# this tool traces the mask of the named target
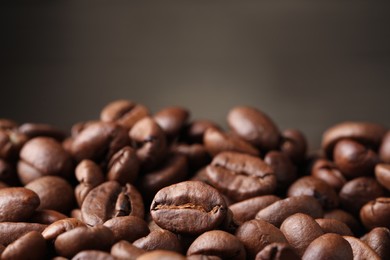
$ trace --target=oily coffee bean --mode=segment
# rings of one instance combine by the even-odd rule
[[[28,189],[19,187],[12,187],[10,188],[6,188],[0,189],[0,222],[5,222],[7,221],[12,222],[16,222],[28,220],[33,214],[35,210],[39,207],[40,201],[38,195],[34,192]]]
[[[118,182],[112,181],[108,181],[96,187],[88,193],[82,205],[81,209],[83,221],[88,225],[93,226],[104,223],[106,221],[114,217],[125,216],[134,216],[142,218],[144,217],[144,207],[141,195],[139,193],[133,185],[127,184],[122,187]]]
[[[375,168],[375,176],[377,181],[384,187],[389,191],[390,191],[390,164],[377,164]]]
[[[60,235],[66,232],[76,228],[79,227],[86,227],[86,225],[81,221],[75,218],[65,218],[67,219],[62,219],[55,222],[46,227],[42,232],[42,234],[45,240],[54,240]]]
[[[327,219],[334,219],[346,224],[351,230],[354,234],[360,234],[362,229],[362,228],[358,221],[354,216],[347,212],[343,210],[337,209],[333,209],[335,210],[326,211],[324,214],[324,218]]]
[[[195,120],[186,126],[185,133],[185,139],[190,143],[203,143],[205,131],[209,128],[221,129],[220,127],[213,122],[208,120]]]
[[[342,236],[346,235],[349,236],[353,236],[353,234],[349,227],[344,223],[338,220],[334,219],[327,219],[321,218],[323,219],[315,219],[315,220],[319,225],[324,233],[333,233],[338,234]]]
[[[73,260],[116,260],[116,258],[108,253],[103,251],[95,250],[84,250],[75,255],[72,259]]]
[[[328,233],[330,234],[325,234],[319,237],[312,241],[306,250],[301,260],[321,259],[350,260],[354,259],[353,253],[352,249],[350,245],[341,235],[336,234]]]
[[[20,159],[17,166],[19,178],[24,185],[40,177],[50,175],[63,177],[65,178],[70,176],[73,167],[70,155],[63,149],[62,145],[53,139],[48,137],[37,137],[28,141],[23,147],[20,152]]]
[[[381,258],[382,259],[390,259],[390,231],[388,228],[382,227],[378,227],[373,229],[368,233],[360,239],[364,242],[374,250]]]
[[[145,117],[149,115],[149,111],[145,106],[126,100],[117,100],[110,103],[104,107],[101,113],[100,117],[103,122],[114,122],[118,124],[127,129],[131,129],[138,121]]]
[[[231,259],[244,260],[246,259],[246,255],[244,247],[238,238],[226,232],[218,230],[214,230],[206,232],[201,235],[192,243],[187,252],[187,256],[195,254],[212,255],[221,257],[223,259]]]
[[[194,144],[188,145],[190,144],[179,143],[181,144],[174,145],[172,149],[173,153],[177,153],[186,156],[189,168],[189,169],[194,170],[193,171],[205,166],[211,161],[211,158],[203,144]]]
[[[30,219],[30,222],[35,223],[37,223],[49,225],[59,220],[63,219],[68,218],[67,216],[57,211],[53,210],[36,210]]]
[[[47,227],[47,225],[34,223],[16,222],[1,222],[0,225],[0,244],[6,246],[31,231],[36,231],[40,233]]]
[[[111,255],[112,255],[118,259],[136,260],[138,257],[147,252],[146,250],[142,249],[139,248],[128,242],[124,240],[118,242],[111,247]]]
[[[188,118],[189,120],[190,113],[187,109],[180,107],[168,107],[161,110],[155,114],[153,118],[162,129],[170,140],[176,137],[180,132],[183,128],[187,122]]]
[[[361,176],[372,175],[374,171],[375,166],[379,161],[377,154],[372,150],[368,149],[361,144],[352,140],[346,139],[340,141],[335,145],[333,155],[334,161],[337,166],[346,178],[350,179],[355,178]]]
[[[64,179],[56,176],[45,176],[34,180],[28,183],[25,187],[35,192],[39,196],[40,200],[40,204],[37,210],[45,209],[49,209],[58,211],[64,213],[66,213],[70,211],[74,204],[75,199],[73,189],[71,185]]]
[[[362,207],[360,211],[360,218],[363,224],[368,230],[372,229],[376,227],[383,227],[390,228],[390,197],[381,197],[369,202]]]
[[[379,260],[381,259],[379,255],[369,246],[365,243],[359,239],[351,236],[343,236],[344,239],[347,240],[351,247],[353,252],[353,259],[362,259]]]
[[[237,201],[241,201],[255,196],[271,194],[276,189],[276,177],[271,167],[267,165],[264,161],[257,157],[249,155],[233,152],[222,152],[215,157],[210,165],[206,169],[207,182],[216,188],[232,200]]]
[[[289,245],[286,243],[272,243],[268,245],[262,250],[257,254],[255,260],[299,260],[300,258],[295,252],[293,248]]]
[[[387,131],[383,138],[379,151],[379,156],[382,162],[386,163],[390,163],[390,131]]]
[[[294,129],[287,129],[283,131],[282,135],[282,139],[280,147],[280,150],[292,160],[295,164],[299,164],[303,162],[305,158],[307,150],[307,142],[305,137],[303,133],[298,130]]]
[[[247,257],[253,260],[257,253],[261,251],[264,247],[272,243],[276,242],[283,243],[288,243],[285,237],[281,231],[273,225],[265,221],[257,219],[253,219],[242,224],[237,230],[235,235],[241,242],[244,246],[246,251]]]
[[[185,259],[187,258],[182,255],[175,252],[170,251],[166,250],[154,250],[156,251],[146,253],[140,256],[137,260],[187,260]]]
[[[291,183],[297,179],[297,170],[295,166],[289,158],[288,156],[281,152],[277,151],[269,151],[264,158],[264,162],[268,164],[272,169],[276,176],[277,182],[277,189],[281,191],[286,189]]]
[[[53,138],[58,141],[60,141],[64,140],[66,136],[65,132],[55,127],[48,124],[29,123],[25,123],[25,124],[20,125],[18,129],[19,132],[25,135],[30,139],[37,137],[49,137]]]
[[[133,245],[139,248],[143,249],[147,251],[158,250],[158,249],[162,250],[166,250],[173,251],[180,253],[182,252],[182,247],[177,235],[167,230],[156,230],[151,232],[147,235],[148,236],[139,239],[133,242]]]
[[[330,186],[337,191],[339,191],[344,185],[347,182],[345,178],[341,172],[334,163],[325,159],[319,159],[314,162],[311,172],[312,176],[325,182]]]
[[[27,136],[24,135],[13,129],[5,129],[7,130],[0,129],[0,158],[1,158],[8,161],[14,161],[18,157],[20,149],[21,149],[28,139]]]
[[[36,260],[44,259],[46,254],[46,243],[44,239],[40,233],[36,231],[31,231],[17,239],[17,240],[7,246],[3,253],[1,255],[1,259],[7,260],[8,259],[29,259],[33,260],[38,259]]]
[[[278,147],[280,140],[280,135],[279,131],[277,127],[271,119],[265,114],[255,108],[242,106],[231,109],[227,117],[228,124],[233,131],[239,136],[261,150],[274,150]]]
[[[296,213],[303,213],[309,215],[314,218],[321,218],[323,215],[323,211],[321,205],[318,200],[311,196],[301,195],[303,196],[291,197],[277,201],[265,208],[259,211],[256,216],[256,219],[260,219],[268,222],[277,227],[279,227],[285,219],[292,215]]]
[[[125,216],[121,217],[116,217],[106,221],[103,226],[110,228],[114,235],[115,241],[119,241],[124,240],[131,242],[133,242],[138,239],[142,237],[147,236],[150,232],[148,225],[143,219],[137,217],[131,216]]]
[[[135,150],[129,146],[125,146],[112,156],[108,164],[107,171],[107,179],[111,181],[116,181],[123,185],[127,183],[134,183],[138,175],[139,167],[139,163],[136,154]]]

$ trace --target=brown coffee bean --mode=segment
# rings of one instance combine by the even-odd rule
[[[280,150],[292,160],[295,164],[299,164],[303,162],[305,160],[307,149],[307,142],[305,137],[303,133],[298,130],[294,129],[287,129],[283,131],[282,136],[282,141],[280,146]]]
[[[86,225],[81,221],[75,218],[65,218],[67,219],[62,219],[55,222],[46,227],[42,232],[42,234],[45,240],[53,240],[53,241],[60,235],[66,232],[76,228],[79,227],[86,227]]]
[[[313,197],[304,195],[302,196],[292,197],[277,201],[265,208],[259,211],[256,216],[256,219],[260,219],[268,222],[272,224],[277,227],[279,227],[285,219],[292,215],[296,213],[303,213],[309,215],[314,218],[321,218],[323,215],[321,204]]]
[[[244,246],[246,250],[247,257],[253,260],[257,253],[261,251],[264,247],[272,243],[276,242],[283,243],[288,243],[284,235],[279,229],[265,221],[256,219],[245,222],[241,225],[237,230],[235,235],[241,242]]]
[[[186,156],[188,162],[189,168],[193,171],[205,166],[211,161],[211,158],[203,144],[194,144],[188,145],[190,144],[179,143],[181,144],[174,145],[172,148],[172,152],[180,154]]]
[[[337,234],[329,234],[325,234],[319,237],[312,241],[306,250],[301,260],[322,259],[347,260],[351,260],[354,258],[352,249],[349,243],[341,236]]]
[[[47,227],[47,225],[34,223],[14,222],[1,222],[0,225],[0,244],[6,246],[19,238],[27,233],[31,231],[36,231],[40,233]]]
[[[212,256],[196,254],[195,255],[187,256],[186,260],[221,260],[223,259],[217,256]]]
[[[300,256],[304,254],[306,249],[312,241],[321,236],[323,232],[321,228],[313,218],[308,215],[300,213],[297,213],[287,218],[282,224],[280,228],[281,232],[283,233],[287,240],[290,245],[294,248],[296,253]]]
[[[381,197],[369,202],[362,207],[360,211],[360,218],[363,224],[368,230],[372,229],[376,227],[383,227],[390,228],[390,197]]]
[[[361,238],[361,240],[371,247],[381,258],[382,259],[390,259],[390,231],[388,228],[382,227],[378,227],[373,229],[368,233]]]
[[[98,225],[90,228],[86,227],[77,227],[58,236],[54,243],[55,249],[58,255],[68,257],[66,258],[71,258],[78,253],[84,250],[92,250],[94,249],[99,250],[108,251],[114,243],[114,238],[113,234],[110,229],[102,225]]]
[[[377,164],[375,168],[375,176],[377,181],[384,187],[389,191],[390,191],[390,164]]]
[[[72,167],[73,167],[70,155],[65,151],[60,143],[51,138],[45,137],[37,137],[32,139],[25,144],[20,152],[20,159],[17,166],[18,170],[18,174],[21,181],[24,185],[40,177],[50,175],[64,177],[64,178],[69,177],[72,172]]]
[[[161,227],[176,233],[199,234],[215,228],[220,225],[226,216],[227,208],[226,204],[222,196],[212,187],[204,183],[197,181],[186,181],[163,188],[157,193],[151,205],[150,209],[153,220]]]
[[[287,155],[281,152],[277,151],[269,151],[264,158],[264,162],[268,164],[272,169],[275,174],[277,181],[277,189],[281,191],[286,189],[289,185],[297,179],[297,170],[295,166]]]
[[[342,236],[346,235],[349,236],[353,236],[353,234],[350,228],[344,223],[338,220],[334,219],[327,219],[321,218],[323,219],[315,219],[315,220],[319,225],[324,233],[333,233],[338,234]]]
[[[34,180],[28,183],[25,187],[35,192],[39,196],[40,200],[40,204],[37,210],[45,209],[49,209],[58,211],[63,213],[67,213],[73,207],[75,200],[73,189],[71,185],[67,181],[62,178],[55,176],[45,176]]]
[[[11,164],[6,161],[2,159],[0,159],[0,180],[7,181],[8,181],[15,178],[16,177],[16,173],[14,168]]]
[[[256,255],[256,260],[299,260],[300,258],[295,252],[293,248],[289,245],[286,243],[272,243],[268,245]]]
[[[279,131],[277,127],[271,119],[265,114],[255,108],[242,106],[240,107],[236,107],[230,110],[228,115],[227,120],[230,127],[235,133],[243,139],[249,142],[260,149],[265,151],[277,149],[280,141],[280,135]]]
[[[4,188],[8,188],[9,186],[5,183],[1,181],[0,182],[0,189]]]
[[[363,205],[370,201],[379,197],[384,196],[384,189],[380,185],[374,178],[368,177],[360,177],[352,180],[346,183],[343,187],[339,193],[340,201],[343,208],[354,215],[358,215],[360,210]]]
[[[186,109],[181,107],[168,107],[161,110],[155,114],[153,118],[162,129],[170,140],[178,136],[181,130],[182,130],[190,116],[190,112]]]
[[[36,210],[30,219],[30,222],[35,223],[37,223],[49,225],[59,220],[63,219],[68,218],[67,216],[57,211],[53,210]]]
[[[220,153],[226,151],[244,153],[252,155],[257,156],[259,155],[259,151],[249,143],[242,139],[234,135],[222,132],[222,131],[215,128],[208,128],[205,132],[203,141],[206,149],[211,156],[215,156]]]
[[[185,136],[186,140],[190,143],[203,143],[205,131],[209,128],[221,129],[218,125],[211,121],[207,120],[195,120],[190,123],[186,128],[184,132],[185,132]]]
[[[254,219],[256,215],[260,210],[265,208],[280,199],[279,197],[272,195],[263,195],[265,196],[261,196],[252,198],[230,205],[229,208],[232,212],[234,217],[234,220],[238,222],[240,224],[249,220]]]
[[[182,252],[182,247],[178,238],[175,234],[167,230],[157,230],[150,232],[147,236],[139,239],[133,242],[133,245],[139,248],[143,249],[147,251],[151,251],[160,249],[161,250],[165,250],[174,251],[180,253]]]
[[[125,216],[134,216],[142,218],[144,217],[144,207],[141,195],[139,193],[133,185],[127,184],[123,188],[118,182],[112,181],[108,181],[96,187],[88,193],[81,207],[82,217],[84,221],[87,225],[93,226],[104,223],[106,221],[114,217]]]
[[[139,260],[186,260],[186,258],[180,254],[179,254],[175,252],[164,250],[154,250],[156,251],[149,252],[142,255],[138,258],[136,259]]]
[[[344,185],[347,182],[345,178],[341,172],[334,163],[325,159],[319,159],[317,160],[316,160],[312,167],[311,174],[312,176],[325,182],[330,186],[337,191],[339,191]]]
[[[0,257],[1,255],[5,249],[5,248],[7,248],[2,245],[0,245]]]
[[[218,230],[214,230],[206,232],[201,235],[192,243],[187,252],[187,256],[195,254],[212,255],[221,257],[223,259],[231,259],[244,260],[246,259],[246,255],[244,247],[238,238],[226,232]]]
[[[111,249],[111,255],[112,255],[118,259],[136,260],[138,257],[147,252],[146,250],[142,249],[139,248],[128,242],[124,240],[122,240],[113,245]]]
[[[372,175],[374,172],[375,165],[380,161],[377,155],[374,151],[367,148],[361,144],[352,140],[346,139],[340,141],[335,145],[333,155],[334,161],[337,166],[346,178],[350,179],[355,178],[361,176]]]
[[[386,163],[390,163],[390,131],[387,131],[382,140],[382,142],[379,151],[379,156],[382,162]]]
[[[95,250],[84,250],[75,255],[72,259],[73,260],[115,260],[116,258],[108,253],[103,251]]]
[[[7,260],[8,259],[32,259],[30,260],[38,259],[36,260],[44,259],[46,254],[46,243],[44,239],[41,234],[36,231],[31,231],[19,238],[15,241],[6,247],[4,251],[1,255],[1,259]]]
[[[40,204],[40,200],[37,194],[29,189],[17,187],[13,187],[11,188],[6,188],[0,189],[0,207],[1,211],[0,216],[0,222],[7,222],[5,221],[14,222],[23,221],[29,219],[33,214],[35,210]]]
[[[139,163],[136,154],[135,150],[129,146],[125,146],[112,156],[108,164],[107,171],[107,179],[111,181],[116,181],[123,185],[127,183],[134,183],[138,175],[139,167]]]
[[[381,259],[379,255],[369,246],[365,243],[359,239],[351,236],[343,236],[344,239],[347,240],[351,247],[353,252],[353,259],[362,259],[379,260]]]
[[[71,218],[75,218],[81,221],[83,221],[82,218],[82,214],[80,209],[79,208],[75,208],[77,209],[74,209],[71,211],[70,216]]]
[[[74,138],[78,135],[86,128],[93,124],[99,123],[101,121],[97,120],[91,120],[87,121],[79,122],[75,124],[71,127],[71,137]]]
[[[28,139],[25,135],[20,133],[14,129],[10,129],[4,130],[0,129],[0,158],[1,158],[8,161],[14,161],[18,157],[20,149],[21,149]]]
[[[271,167],[267,165],[264,161],[259,158],[249,155],[232,152],[222,152],[215,157],[210,165],[206,169],[207,182],[216,188],[232,200],[237,201],[241,201],[255,196],[271,194],[276,189],[276,177]]]
[[[358,221],[354,216],[347,212],[343,210],[337,209],[333,209],[335,210],[326,211],[324,214],[324,218],[327,219],[334,219],[346,224],[351,230],[354,234],[360,234],[362,228]]]
[[[67,134],[63,131],[53,126],[48,124],[32,123],[25,123],[21,125],[20,125],[18,129],[19,132],[25,135],[30,139],[37,137],[50,137],[60,142],[65,139],[65,138]]]
[[[138,239],[142,237],[147,236],[150,232],[148,225],[144,220],[137,217],[131,216],[125,216],[121,217],[116,217],[106,221],[103,226],[110,228],[114,235],[115,241],[125,240],[131,242],[133,242]]]
[[[141,104],[137,104],[131,101],[125,100],[116,100],[106,105],[101,112],[100,118],[104,122],[114,122],[118,124],[127,129],[131,129],[138,121],[147,116],[148,116],[149,112],[147,108]]]

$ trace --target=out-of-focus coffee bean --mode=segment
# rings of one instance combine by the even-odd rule
[[[24,221],[30,218],[33,214],[35,210],[39,206],[40,202],[38,195],[34,192],[28,189],[19,187],[13,187],[7,188],[0,189],[0,211],[1,209],[0,218],[0,222],[4,222],[8,221],[13,222]]]
[[[166,250],[173,251],[180,253],[182,252],[182,247],[178,238],[175,234],[167,230],[157,230],[150,232],[147,236],[139,239],[133,242],[133,245],[139,248],[143,249],[147,251],[158,250],[158,249],[162,250]]]
[[[325,182],[330,186],[337,191],[339,191],[344,185],[347,182],[345,178],[341,172],[334,163],[325,159],[318,159],[313,165],[311,172],[312,176]]]
[[[346,224],[351,230],[354,234],[360,234],[362,230],[362,227],[359,222],[354,216],[347,212],[343,210],[337,209],[333,209],[335,210],[326,211],[324,214],[324,218],[327,219],[334,219]]]
[[[196,121],[192,121],[188,126],[187,124],[185,131],[185,135],[184,133],[186,140],[190,143],[203,143],[205,131],[209,128],[221,129],[220,127],[213,122],[212,122],[208,120],[194,120]]]
[[[6,247],[4,251],[1,255],[1,259],[7,260],[16,259],[14,260],[21,259],[29,259],[33,260],[38,259],[36,260],[44,259],[46,254],[46,243],[44,239],[40,233],[36,231],[31,231],[26,234],[22,236],[12,243]]]
[[[124,216],[120,217],[116,217],[106,221],[103,226],[110,228],[114,235],[115,241],[125,240],[131,242],[133,242],[138,239],[142,237],[147,236],[150,232],[148,225],[143,219],[137,217],[131,216]]]
[[[57,211],[53,210],[36,210],[30,219],[30,222],[35,223],[45,224],[49,225],[59,220],[63,219],[68,218],[67,216]]]
[[[15,177],[16,173],[13,167],[6,161],[2,159],[0,159],[0,180],[7,181]]]
[[[12,161],[16,160],[19,154],[19,152],[22,147],[26,142],[29,139],[25,135],[13,129],[9,129],[5,130],[0,129],[0,158],[4,159],[8,161]]]
[[[79,208],[75,208],[77,209],[74,209],[71,211],[70,216],[71,218],[75,218],[81,221],[83,221],[82,218],[82,214],[80,209]]]
[[[79,122],[75,124],[71,127],[71,137],[74,138],[81,133],[84,129],[93,124],[99,123],[101,121],[97,120],[91,120],[87,121]]]
[[[351,247],[353,252],[353,259],[362,259],[379,260],[381,259],[379,255],[369,246],[365,243],[359,239],[351,236],[343,236],[344,239],[347,240]]]
[[[75,218],[65,218],[67,219],[62,219],[55,222],[46,227],[42,232],[43,237],[47,240],[54,240],[60,235],[66,232],[76,228],[79,227],[86,227],[86,225],[81,221]]]
[[[295,253],[294,248],[292,248],[289,244],[285,243],[272,243],[268,245],[262,250],[257,254],[255,260],[300,260],[301,258]]]
[[[390,231],[388,228],[382,227],[378,227],[373,229],[362,237],[361,240],[371,247],[381,258],[382,259],[390,259]]]
[[[139,248],[128,242],[124,240],[122,240],[113,245],[111,249],[111,255],[112,255],[118,259],[136,260],[138,257],[147,252],[146,250],[142,249]]]
[[[188,162],[189,168],[192,171],[198,170],[198,169],[207,165],[211,160],[211,158],[203,144],[194,144],[188,145],[190,144],[179,143],[181,144],[174,145],[172,148],[173,152],[176,153],[186,156]]]
[[[97,250],[84,250],[75,255],[72,259],[73,260],[116,260],[116,258],[110,254],[106,252]]]
[[[185,259],[187,258],[182,255],[175,252],[170,251],[166,250],[154,250],[156,251],[146,253],[140,256],[137,260],[187,260]]]
[[[354,258],[352,249],[349,243],[341,236],[337,234],[328,233],[330,234],[325,234],[317,238],[313,241],[310,244],[303,255],[302,260],[322,259],[347,260],[351,260]]]
[[[5,183],[1,181],[0,182],[0,189],[4,188],[8,188],[9,186]]]
[[[379,156],[382,162],[386,163],[390,163],[390,131],[387,131],[382,140],[382,142],[379,151]]]
[[[18,127],[18,124],[14,121],[10,119],[2,118],[0,118],[0,130],[3,130],[14,129]]]
[[[390,191],[390,164],[377,164],[375,168],[375,176],[377,181],[384,187],[389,191]]]
[[[349,227],[344,223],[338,220],[334,219],[327,219],[321,218],[323,219],[315,219],[315,220],[319,225],[324,233],[333,233],[338,234],[342,236],[346,235],[349,236],[353,236],[353,234]]]
[[[298,130],[294,129],[287,129],[283,131],[282,135],[282,139],[280,147],[280,150],[285,154],[296,164],[301,164],[304,160],[306,155],[307,149],[307,142],[305,137],[303,133]]]
[[[125,146],[112,156],[108,164],[107,171],[107,179],[112,181],[116,181],[123,185],[127,183],[134,183],[138,175],[139,167],[139,163],[136,154],[135,150],[129,146]]]
[[[187,258],[185,259],[190,260],[221,260],[223,259],[217,256],[212,256],[197,254],[193,254],[195,255],[187,256]]]
[[[297,170],[295,166],[287,155],[281,152],[277,151],[271,151],[266,154],[264,159],[265,163],[267,163],[273,170],[276,176],[277,182],[277,189],[280,191],[284,191],[292,182],[296,180],[297,176]]]
[[[360,211],[360,218],[363,224],[368,230],[372,229],[376,227],[383,227],[390,228],[390,197],[381,197],[369,202],[362,207]]]
[[[172,140],[173,139],[178,136],[178,135],[185,125],[190,116],[190,112],[186,109],[181,107],[168,107],[159,111],[155,114],[153,118],[162,129],[165,133],[168,138]]]
[[[47,227],[47,225],[34,223],[16,222],[1,222],[0,225],[0,244],[6,246],[19,238],[25,234],[31,231],[36,231],[40,233]]]
[[[65,139],[65,138],[67,134],[63,131],[53,126],[48,124],[34,123],[25,123],[21,125],[20,125],[18,129],[19,132],[25,135],[30,139],[37,137],[50,137],[60,142]]]

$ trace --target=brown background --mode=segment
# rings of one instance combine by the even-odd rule
[[[30,121],[51,123],[66,129],[75,122],[97,117],[101,108],[109,101],[119,98],[131,99],[147,105],[154,111],[171,104],[185,106],[193,110],[193,117],[213,119],[223,124],[228,111],[232,106],[240,104],[253,105],[269,114],[281,128],[292,127],[300,128],[308,135],[312,149],[318,146],[321,134],[326,127],[343,120],[369,120],[390,126],[390,1],[299,1],[295,0],[277,1],[130,1],[69,0],[65,1],[42,1],[33,3],[1,2],[0,25],[1,35],[0,48],[1,90],[0,117],[11,117],[20,122]]]

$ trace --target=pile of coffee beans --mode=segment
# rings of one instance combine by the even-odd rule
[[[235,107],[228,112],[227,119],[229,130],[224,130],[213,121],[190,119],[190,111],[181,107],[167,107],[153,114],[145,106],[126,100],[117,100],[103,108],[99,119],[75,124],[68,133],[48,124],[26,123],[20,125],[8,119],[0,119],[0,247],[1,259],[138,259],[142,260],[163,259],[239,259],[273,260],[316,259],[390,259],[390,131],[381,125],[364,122],[344,122],[327,129],[323,135],[321,150],[308,155],[305,136],[299,130],[289,129],[282,131],[266,114],[252,107]]]

